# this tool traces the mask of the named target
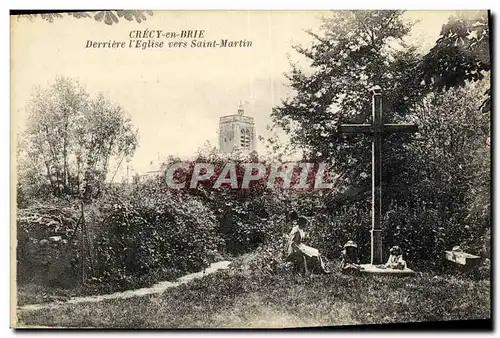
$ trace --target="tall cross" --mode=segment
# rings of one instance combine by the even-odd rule
[[[382,108],[383,110],[381,89],[378,85],[371,89],[372,95],[372,124],[342,124],[339,129],[340,133],[355,134],[361,133],[371,135],[372,141],[372,218],[371,241],[371,264],[382,264],[382,239],[381,216],[382,192],[381,188],[382,172],[382,147],[383,135],[391,133],[411,133],[417,131],[417,126],[412,124],[383,124]]]

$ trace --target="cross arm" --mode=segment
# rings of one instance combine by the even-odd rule
[[[338,130],[340,133],[351,134],[360,134],[358,133],[371,134],[376,132],[389,133],[415,133],[418,129],[417,125],[411,124],[386,124],[382,125],[362,124],[343,124],[339,126]]]
[[[338,131],[342,133],[352,134],[365,133],[371,133],[372,131],[372,125],[370,124],[343,124],[339,126]]]
[[[383,127],[383,132],[386,133],[413,133],[417,131],[418,129],[417,125],[413,124],[384,124]]]

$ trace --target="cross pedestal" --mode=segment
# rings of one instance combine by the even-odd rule
[[[417,131],[417,126],[412,124],[385,124],[383,120],[383,108],[381,88],[376,85],[372,90],[372,124],[342,124],[339,128],[339,132],[347,134],[367,134],[371,136],[372,142],[372,218],[371,241],[371,265],[382,264],[383,255],[381,219],[382,209],[382,191],[381,187],[382,175],[382,144],[384,136],[391,133],[409,133]]]

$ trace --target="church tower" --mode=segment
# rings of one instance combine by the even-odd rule
[[[220,117],[219,124],[219,150],[223,153],[230,153],[235,149],[239,149],[244,153],[249,153],[256,150],[256,135],[255,131],[254,118],[249,116],[244,116],[244,110],[241,104],[240,104],[236,114]]]

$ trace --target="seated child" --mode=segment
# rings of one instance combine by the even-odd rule
[[[344,249],[341,254],[341,271],[345,273],[358,272],[361,268],[359,264],[359,260],[357,254],[357,245],[353,241],[349,241],[344,245]]]
[[[406,263],[403,259],[401,249],[397,246],[393,246],[390,250],[390,254],[389,258],[387,262],[384,266],[385,268],[402,270],[406,269]]]

